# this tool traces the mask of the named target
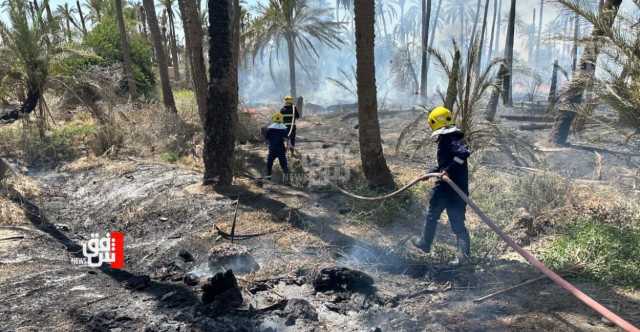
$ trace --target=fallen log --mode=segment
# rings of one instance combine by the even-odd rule
[[[554,126],[551,124],[537,124],[534,123],[530,124],[521,125],[517,128],[520,130],[541,130],[550,129]]]

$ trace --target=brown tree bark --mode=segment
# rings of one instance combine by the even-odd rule
[[[155,10],[154,0],[143,0],[143,4],[145,9],[149,28],[156,55],[160,77],[162,94],[163,94],[163,102],[167,110],[174,113],[178,113],[169,80],[168,67],[168,63],[164,48],[163,46],[161,34]]]
[[[431,11],[431,0],[422,0],[422,38],[421,71],[420,94],[424,102],[427,95],[427,86],[428,68],[427,64],[429,28],[430,23]]]
[[[516,2],[517,0],[511,0],[511,6],[509,16],[509,20],[507,32],[507,37],[505,47],[505,66],[507,71],[502,81],[503,85],[502,91],[503,103],[509,106],[513,106],[512,86],[513,68],[514,41],[515,35]]]
[[[595,74],[597,60],[599,52],[599,46],[603,33],[596,25],[592,32],[591,39],[587,44],[581,56],[579,68],[576,69],[567,87],[558,103],[560,112],[556,118],[553,128],[551,132],[550,141],[556,144],[561,145],[566,144],[570,131],[571,125],[576,116],[575,110],[583,101],[585,91]],[[613,24],[622,0],[606,0],[600,14],[610,28]]]
[[[123,61],[123,66],[125,74],[127,78],[129,93],[132,99],[137,96],[137,89],[135,80],[133,74],[132,62],[131,57],[131,53],[127,33],[123,15],[123,11],[122,0],[114,0],[115,7],[115,11],[120,37],[122,51]]]
[[[364,174],[370,186],[387,188],[395,187],[394,180],[386,163],[381,142],[380,132],[377,109],[377,91],[375,77],[375,65],[374,54],[375,32],[374,28],[375,20],[374,2],[370,0],[354,0],[355,24],[357,68],[356,72],[357,80],[358,100],[359,140],[361,159]]]
[[[201,123],[204,123],[207,111],[208,91],[208,82],[203,51],[203,43],[204,33],[202,28],[202,24],[196,3],[192,0],[178,0],[179,5],[184,28],[186,48],[189,50],[188,54],[190,58],[189,61],[191,64],[191,75],[193,82]]]
[[[208,97],[209,101],[208,108],[203,125],[204,129],[204,157],[205,171],[203,183],[224,186],[231,185],[233,178],[233,162],[235,145],[233,113],[237,112],[238,102],[238,76],[233,57],[233,0],[209,0],[209,34],[210,38],[209,57],[210,84]]]
[[[293,35],[285,35],[288,53],[289,70],[290,82],[290,95],[295,98],[297,95],[296,77],[295,56],[295,41]]]

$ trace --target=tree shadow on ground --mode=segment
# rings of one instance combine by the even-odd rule
[[[181,284],[155,281],[147,279],[141,282],[145,285],[138,289],[132,288],[132,292],[150,295],[156,303],[156,310],[163,314],[175,314],[187,309],[196,309],[196,313],[202,317],[209,317],[214,319],[221,314],[220,307],[213,307],[203,304],[193,290]],[[83,257],[82,246],[73,241],[53,224],[49,222],[41,209],[34,203],[14,190],[8,196],[15,203],[21,206],[32,225],[38,230],[46,234],[64,246],[69,255],[79,258]],[[80,309],[88,307],[90,303],[79,307],[70,306],[70,314],[76,323],[86,325],[87,330],[102,330],[114,324],[126,328],[131,326],[127,325],[131,319],[126,316],[121,316],[119,312],[101,311],[87,319]],[[132,284],[131,280],[139,280],[144,276],[137,275],[123,269],[112,269],[109,264],[104,263],[97,269],[118,283],[124,288]],[[218,324],[214,321],[194,321],[193,317],[176,315],[172,315],[175,320],[190,325],[193,330],[207,330],[225,328],[224,321]],[[223,314],[236,314],[242,318],[242,323],[247,326],[256,326],[259,322],[259,315],[235,310],[229,306],[223,309]],[[171,294],[169,298],[165,298],[167,294]],[[105,299],[112,296],[106,296]]]

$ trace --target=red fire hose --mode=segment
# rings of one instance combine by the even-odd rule
[[[501,228],[494,223],[448,176],[438,173],[430,173],[415,180],[406,186],[391,194],[379,197],[365,197],[352,194],[345,191],[339,188],[341,192],[349,196],[359,199],[374,200],[385,199],[393,196],[407,189],[418,182],[434,177],[439,177],[450,185],[454,190],[474,211],[481,219],[486,224],[496,233],[512,248],[524,258],[532,265],[561,287],[566,290],[588,306],[625,331],[630,332],[640,332],[640,330],[587,295],[553,271],[548,268],[531,254],[517,244],[507,235],[503,232]]]

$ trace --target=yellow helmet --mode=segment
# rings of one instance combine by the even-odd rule
[[[272,122],[277,123],[283,123],[284,121],[284,119],[282,113],[278,112],[272,115]]]
[[[289,105],[293,105],[294,101],[294,97],[290,96],[286,96],[284,99],[285,103]]]
[[[450,110],[442,106],[440,106],[435,108],[429,113],[428,118],[428,123],[430,127],[433,131],[444,128],[454,125],[453,118]]]

